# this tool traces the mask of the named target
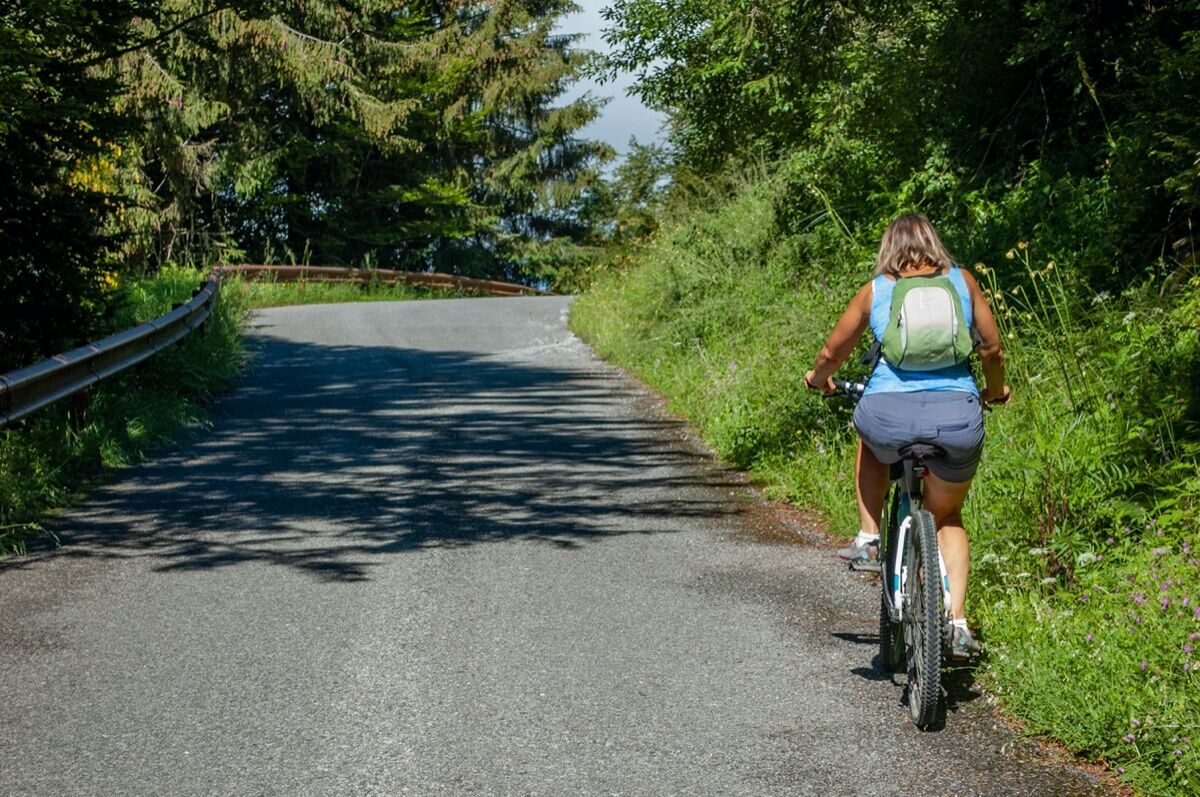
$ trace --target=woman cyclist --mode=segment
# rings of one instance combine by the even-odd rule
[[[855,472],[860,528],[853,544],[837,553],[844,559],[878,560],[879,523],[889,483],[889,465],[900,460],[898,449],[915,441],[938,445],[946,454],[928,461],[923,493],[925,506],[936,519],[939,542],[950,583],[952,628],[951,656],[965,659],[979,652],[964,615],[970,552],[960,513],[983,448],[982,403],[1006,403],[1011,395],[1005,381],[1003,351],[994,316],[974,277],[954,264],[929,220],[919,213],[896,218],[885,231],[875,263],[876,277],[856,292],[804,380],[808,388],[829,394],[835,390],[830,378],[851,353],[867,326],[881,342],[895,313],[892,300],[898,281],[914,277],[945,276],[957,294],[966,328],[976,333],[985,386],[981,394],[965,362],[934,370],[906,370],[881,357],[854,412],[854,424],[860,436]]]

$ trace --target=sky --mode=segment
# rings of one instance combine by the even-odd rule
[[[662,115],[643,106],[636,97],[627,96],[626,91],[632,83],[632,76],[624,73],[615,80],[602,85],[590,80],[582,80],[571,88],[561,99],[570,100],[590,91],[593,96],[611,98],[597,119],[577,134],[584,138],[597,139],[609,144],[622,156],[627,152],[630,136],[644,144],[660,141],[659,129],[664,119]],[[605,24],[600,12],[606,6],[606,0],[576,0],[582,11],[563,18],[559,28],[560,32],[587,34],[576,45],[581,48],[605,52],[607,48],[601,34]]]

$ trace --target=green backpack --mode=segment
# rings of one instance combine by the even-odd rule
[[[974,347],[964,316],[960,296],[951,280],[945,276],[925,276],[898,279],[893,289],[889,318],[882,341],[881,352],[891,366],[904,370],[921,371],[937,370],[965,363]]]

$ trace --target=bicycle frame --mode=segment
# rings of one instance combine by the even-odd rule
[[[894,551],[894,558],[891,562],[886,555],[881,556],[881,585],[891,621],[899,624],[903,619],[903,602],[901,598],[907,578],[907,565],[903,560],[907,535],[913,514],[922,508],[922,480],[928,468],[923,461],[914,457],[909,457],[891,466],[891,500],[886,503],[890,508],[889,517],[885,518],[888,537],[895,535],[895,544],[888,543],[887,549]],[[950,586],[943,556],[939,548],[937,552],[943,596],[943,605],[948,612],[951,605]]]

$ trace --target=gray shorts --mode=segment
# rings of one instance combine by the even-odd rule
[[[963,482],[971,480],[975,474],[982,449],[984,434],[982,411],[978,397],[963,391],[920,391],[867,394],[859,402],[853,416],[854,424],[863,441],[881,462],[891,464],[901,460],[898,451],[901,447],[918,442],[938,445],[946,451],[945,455],[928,461],[928,468],[944,481]]]

